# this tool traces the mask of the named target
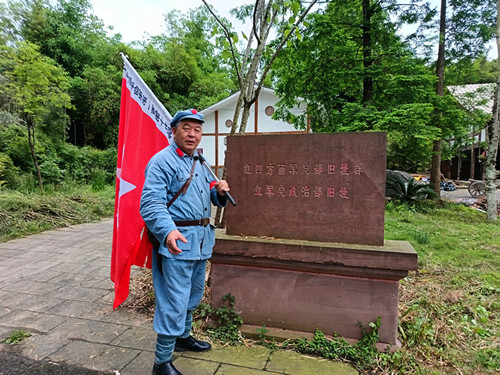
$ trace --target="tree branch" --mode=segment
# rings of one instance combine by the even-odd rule
[[[257,19],[260,17],[257,17],[257,11],[258,7],[260,4],[260,0],[256,0],[256,1],[253,12],[253,26],[252,30],[256,38],[258,44],[262,43],[261,42],[259,37],[257,34]]]
[[[231,53],[238,78],[241,79],[240,75],[240,71],[238,68],[238,64],[233,45],[231,36],[229,31],[227,28],[213,11],[210,6],[209,6],[205,0],[202,0],[203,3],[212,15],[223,29],[225,36],[229,43]]]
[[[290,30],[290,31],[277,47],[273,55],[266,66],[261,77],[261,79],[258,85],[259,89],[258,90],[260,93],[260,88],[262,85],[264,80],[272,65],[274,61],[277,57],[283,47],[288,41],[293,32],[304,19],[314,5],[316,4],[317,0],[313,0],[308,7],[294,24]]]

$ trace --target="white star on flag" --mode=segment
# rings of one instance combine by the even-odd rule
[[[119,192],[119,198],[120,198],[125,194],[135,189],[137,187],[136,186],[121,178],[121,168],[117,168],[117,176],[120,181]]]

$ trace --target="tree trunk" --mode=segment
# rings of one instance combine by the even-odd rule
[[[436,89],[437,95],[442,96],[444,95],[444,82],[445,60],[445,38],[446,16],[446,0],[441,0],[440,28],[439,37],[438,59],[437,62],[436,74],[438,78],[438,81]],[[434,190],[438,193],[440,192],[441,172],[440,166],[441,160],[441,154],[442,140],[435,140],[433,144],[433,150],[431,172],[431,182],[434,186]],[[436,118],[439,122],[441,117],[439,113]]]
[[[494,99],[493,118],[488,127],[488,137],[485,167],[485,173],[487,201],[487,216],[489,221],[496,221],[497,217],[497,206],[496,193],[497,187],[496,164],[498,147],[500,124],[500,102],[499,98],[500,92],[500,58],[497,58],[497,68],[498,76]],[[500,56],[500,15],[498,12],[500,9],[500,0],[497,0],[497,16],[496,33],[497,56]]]
[[[41,189],[43,192],[44,188],[43,183],[39,166],[37,158],[35,151],[35,129],[34,125],[30,119],[29,118],[26,122],[28,133],[28,138],[31,154],[35,169],[37,173],[38,182]]]
[[[363,62],[364,66],[363,91],[363,105],[365,107],[373,101],[373,81],[371,73],[372,60],[371,55],[372,46],[371,39],[371,17],[370,0],[362,0],[363,16]]]
[[[470,178],[471,179],[475,179],[475,166],[476,162],[475,151],[475,141],[474,143],[475,137],[471,146],[470,166],[469,170]],[[473,136],[474,138],[474,135]]]
[[[205,0],[201,0],[217,21],[224,28],[226,38],[229,42],[233,58],[233,62],[238,78],[238,83],[240,87],[240,93],[233,117],[233,124],[231,129],[230,136],[234,136],[239,124],[239,134],[244,134],[250,113],[250,107],[257,99],[265,78],[271,67],[274,60],[295,30],[312,8],[316,4],[317,0],[312,0],[307,8],[303,11],[289,31],[288,35],[284,36],[279,44],[274,47],[274,52],[262,67],[262,58],[267,42],[271,30],[279,13],[279,8],[284,5],[282,1],[275,2],[271,0],[267,2],[263,0],[255,0],[252,28],[247,44],[247,48],[241,60],[241,69],[239,69],[239,64],[236,58],[237,54],[231,40],[230,34],[225,26],[208,5]],[[222,209],[218,208],[215,217],[216,225],[220,227],[224,227],[224,212],[221,216]],[[227,170],[225,161],[224,165],[222,179],[226,179],[226,174]],[[260,66],[262,70],[260,79],[257,79]],[[252,47],[254,38],[257,43],[255,48]],[[240,113],[243,106],[243,112],[239,123]]]
[[[435,140],[433,144],[432,162],[431,173],[431,182],[434,186],[434,190],[439,194],[440,193],[441,173],[440,165],[441,161],[441,154],[442,140]],[[435,180],[432,178],[436,176],[438,177]]]
[[[457,179],[460,180],[462,179],[462,158],[460,153],[457,158]]]
[[[252,100],[251,104],[249,103],[244,105],[241,122],[240,131],[240,135],[241,135],[245,134],[246,130],[246,128],[250,114],[250,110],[251,106],[254,102]]]

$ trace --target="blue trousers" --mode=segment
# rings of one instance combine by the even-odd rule
[[[156,363],[162,363],[170,361],[175,347],[175,341],[177,337],[189,337],[192,326],[192,312],[199,304],[203,296],[205,281],[206,264],[208,260],[180,260],[161,256],[162,266],[162,274],[158,270],[156,256],[153,256],[153,283],[155,290],[155,296],[156,308],[152,326],[157,334],[156,353]]]

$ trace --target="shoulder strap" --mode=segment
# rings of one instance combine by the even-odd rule
[[[169,208],[180,195],[181,194],[185,194],[190,184],[193,177],[194,170],[195,168],[196,162],[199,158],[195,157],[193,163],[190,173],[190,177],[188,179],[180,189],[172,198],[167,204],[167,208]]]
[[[190,176],[181,188],[167,204],[168,209],[181,194],[185,194],[191,182],[193,175],[195,167],[196,161],[199,159],[196,156],[194,159],[192,168],[190,172]],[[162,273],[162,269],[161,256],[158,251],[160,244],[159,242],[150,230],[146,227],[148,238],[153,247],[153,251],[156,251],[157,260],[157,264],[159,272]]]

